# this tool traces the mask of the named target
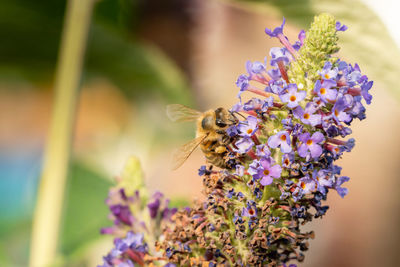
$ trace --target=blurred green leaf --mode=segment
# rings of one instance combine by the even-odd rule
[[[81,247],[95,239],[99,238],[101,228],[110,224],[107,218],[109,211],[107,206],[104,201],[108,194],[108,190],[112,183],[96,172],[77,161],[73,161],[70,168],[66,197],[62,231],[61,236],[61,250],[67,259],[73,253]],[[27,266],[27,260],[28,250],[31,228],[31,220],[26,220],[22,221],[0,221],[0,266]]]
[[[328,12],[336,17],[336,19],[349,26],[347,31],[339,34],[339,45],[341,49],[339,53],[344,60],[351,63],[358,62],[364,74],[368,75],[368,77],[395,94],[400,100],[400,88],[398,85],[398,75],[400,68],[400,50],[390,36],[387,30],[376,14],[362,3],[356,0],[300,0],[296,1],[286,0],[226,0],[235,5],[255,13],[259,13],[268,16],[274,16],[278,18],[284,15],[287,20],[287,24],[297,27],[307,29],[312,21],[314,15],[324,12]],[[273,28],[278,25],[265,25],[269,27]]]
[[[66,206],[63,221],[63,227],[61,235],[61,249],[63,253],[67,255],[73,252],[82,244],[99,237],[99,229],[109,224],[107,217],[109,212],[107,206],[104,202],[108,194],[109,187],[113,184],[97,173],[91,170],[78,162],[74,161],[70,170],[68,181],[68,187],[66,197]]]
[[[152,45],[139,42],[135,36],[136,22],[138,16],[137,1],[129,0],[104,0],[97,3],[93,19],[92,28],[88,42],[86,61],[84,72],[84,77],[88,78],[102,76],[114,82],[127,96],[137,100],[158,96],[183,103],[189,103],[190,96],[186,81],[176,64]],[[65,6],[65,1],[55,1],[45,0],[38,2],[34,2],[26,0],[5,0],[1,2],[0,15],[0,35],[5,36],[0,43],[0,79],[4,81],[18,82],[25,81],[47,83],[53,80],[55,65],[57,59]]]

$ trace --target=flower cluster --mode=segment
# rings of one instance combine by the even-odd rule
[[[305,232],[300,227],[315,218],[325,215],[329,207],[323,204],[329,191],[335,191],[343,198],[349,191],[342,185],[350,179],[341,175],[342,168],[334,163],[345,152],[350,152],[354,146],[354,138],[344,139],[351,133],[350,124],[355,119],[365,119],[365,104],[370,104],[372,97],[369,92],[373,84],[361,71],[357,64],[352,65],[333,56],[339,49],[337,45],[337,33],[346,30],[347,26],[337,22],[330,14],[322,14],[316,17],[309,31],[301,31],[296,42],[292,44],[283,33],[285,21],[277,28],[264,30],[267,35],[278,39],[283,46],[273,48],[263,62],[246,62],[247,74],[240,75],[237,80],[239,102],[231,108],[231,114],[239,114],[243,118],[227,129],[225,134],[230,141],[226,148],[225,161],[229,162],[226,169],[215,169],[212,165],[201,166],[198,172],[203,179],[205,199],[175,213],[165,206],[161,207],[160,195],[155,195],[151,203],[146,206],[152,219],[158,217],[167,222],[162,226],[163,232],[153,239],[160,254],[150,253],[139,232],[149,233],[147,227],[140,229],[141,223],[134,208],[135,196],[127,198],[121,190],[111,193],[118,195],[117,200],[109,202],[115,225],[104,232],[115,232],[124,229],[124,239],[116,239],[113,251],[105,258],[105,262],[117,264],[121,254],[133,263],[156,262],[169,265],[186,266],[244,266],[295,267],[292,261],[303,261],[305,252],[309,246],[308,240],[314,237],[313,231]],[[256,95],[245,102],[242,98],[248,92]]]
[[[169,200],[164,198],[163,194],[159,192],[154,193],[150,198],[142,183],[142,173],[137,159],[131,158],[127,164],[123,173],[117,180],[117,185],[110,189],[106,203],[109,207],[110,211],[110,219],[114,222],[113,226],[102,228],[101,233],[115,236],[113,249],[103,258],[103,264],[101,267],[115,266],[124,267],[132,267],[136,264],[142,267],[145,263],[152,262],[156,258],[149,256],[156,254],[155,243],[162,234],[162,228],[171,222],[171,217],[177,211],[176,208],[168,208]],[[168,267],[175,266],[170,264]]]
[[[180,266],[202,265],[207,266],[284,266],[291,260],[303,261],[304,257],[303,251],[308,249],[308,239],[314,236],[314,232],[302,232],[300,226],[313,219],[322,217],[329,208],[323,204],[329,190],[334,190],[343,198],[349,191],[342,185],[350,179],[341,175],[341,168],[334,163],[345,152],[350,152],[354,146],[354,138],[342,140],[352,132],[349,126],[354,119],[365,119],[365,104],[370,104],[372,96],[368,93],[373,84],[361,71],[357,64],[353,65],[332,56],[338,51],[336,33],[348,28],[326,13],[316,17],[309,32],[301,31],[296,42],[292,45],[283,33],[284,23],[278,28],[264,30],[268,36],[277,38],[283,46],[272,48],[263,62],[246,62],[247,74],[240,75],[235,83],[239,89],[239,102],[230,110],[234,114],[240,113],[245,117],[226,131],[232,142],[227,148],[230,153],[225,160],[235,161],[233,169],[216,170],[202,166],[199,173],[203,178],[207,200],[191,209],[178,212],[174,218],[175,224],[164,232],[166,238],[162,245],[168,260]],[[246,102],[242,98],[245,92],[257,95]]]

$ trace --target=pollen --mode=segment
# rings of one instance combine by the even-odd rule
[[[286,135],[282,134],[280,137],[280,138],[282,141],[286,141]]]
[[[320,92],[322,95],[326,94],[326,89],[325,88],[321,88],[320,91]]]
[[[253,209],[249,209],[249,213],[250,215],[254,215],[255,213]]]
[[[303,116],[304,119],[308,120],[310,117],[311,116],[307,113],[306,112]]]
[[[268,171],[270,170],[264,170],[263,173],[265,176],[268,176],[270,172]]]
[[[296,96],[292,95],[291,97],[290,95],[290,101],[294,102],[296,100]]]
[[[310,138],[306,143],[307,145],[311,145],[313,142]]]
[[[247,132],[249,134],[251,134],[253,130],[252,129],[248,129]]]
[[[327,79],[329,79],[331,77],[327,74],[326,73],[324,77]]]

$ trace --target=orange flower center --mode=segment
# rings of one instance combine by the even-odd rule
[[[290,95],[290,101],[292,101],[292,102],[296,100],[296,96],[292,95],[291,97]]]
[[[270,170],[264,170],[263,173],[265,176],[268,176],[270,172],[268,171]]]
[[[304,182],[301,182],[301,185],[302,189],[305,189],[306,185]]]
[[[310,117],[311,116],[307,113],[306,112],[303,116],[304,119],[308,120]]]
[[[289,163],[289,159],[285,159],[284,161],[285,165],[288,165]]]
[[[321,88],[320,91],[320,92],[322,95],[326,94],[326,89],[325,88]]]
[[[248,129],[247,132],[249,134],[253,133],[252,132],[252,129]]]
[[[282,134],[280,137],[280,138],[282,141],[286,141],[286,135]]]
[[[335,109],[334,113],[336,117],[337,116],[339,115],[339,112]]]
[[[310,138],[306,143],[307,145],[311,145],[313,142]]]
[[[325,74],[325,78],[328,79],[331,77],[327,74]]]
[[[255,213],[253,209],[249,209],[249,213],[250,215],[254,215],[254,213]]]

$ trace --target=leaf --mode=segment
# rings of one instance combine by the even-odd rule
[[[340,57],[347,62],[357,62],[361,67],[362,72],[388,90],[394,92],[396,97],[400,98],[400,88],[398,85],[398,72],[400,68],[400,51],[393,40],[388,33],[384,25],[373,11],[360,2],[351,0],[301,0],[297,1],[285,0],[231,0],[226,2],[245,9],[251,12],[262,14],[264,16],[274,16],[279,18],[284,15],[287,20],[287,26],[301,27],[307,29],[312,21],[315,15],[324,12],[331,13],[338,20],[350,27],[345,33],[339,33],[339,41],[338,43],[341,48],[339,52]],[[265,25],[273,28],[277,25]]]
[[[107,179],[78,162],[73,161],[69,172],[67,192],[66,193],[65,206],[62,231],[60,237],[61,247],[61,251],[68,256],[71,253],[81,245],[91,240],[99,237],[101,228],[109,224],[107,217],[109,212],[107,207],[104,202],[105,198],[107,197],[109,188],[111,184]]]

